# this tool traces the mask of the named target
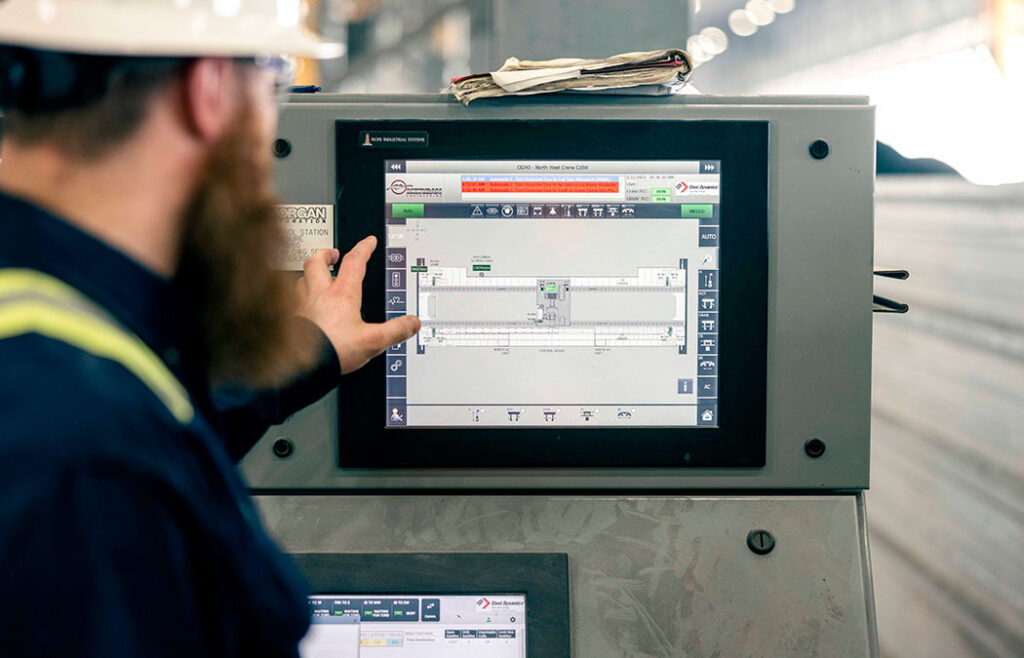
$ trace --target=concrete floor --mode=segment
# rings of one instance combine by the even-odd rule
[[[954,178],[884,177],[877,184],[875,265],[908,268],[912,276],[907,282],[876,281],[876,293],[911,304],[908,315],[874,315],[872,481],[867,503],[881,652],[884,657],[1024,656],[1024,186],[976,187]]]

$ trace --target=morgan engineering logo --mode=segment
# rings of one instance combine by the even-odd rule
[[[400,179],[395,179],[390,182],[385,189],[392,194],[397,195],[403,195],[407,198],[426,199],[441,199],[443,191],[441,187],[426,187],[411,185]]]

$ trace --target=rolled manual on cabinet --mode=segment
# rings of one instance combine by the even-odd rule
[[[617,89],[646,88],[643,94],[678,92],[688,82],[693,66],[689,54],[679,49],[625,53],[601,59],[563,58],[538,61],[509,58],[499,70],[488,73],[474,74],[453,79],[448,89],[461,103],[468,104],[475,99],[515,95],[529,95],[567,91],[603,91]],[[651,87],[663,87],[664,91],[652,91]]]

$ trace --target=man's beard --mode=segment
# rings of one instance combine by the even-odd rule
[[[205,366],[210,384],[228,381],[255,386],[279,383],[314,362],[314,344],[308,331],[301,331],[295,318],[296,300],[292,278],[274,269],[275,259],[284,242],[283,231],[276,217],[276,198],[271,189],[269,147],[264,154],[253,117],[244,113],[233,130],[215,146],[185,212],[182,254],[174,284],[181,298],[187,350]]]

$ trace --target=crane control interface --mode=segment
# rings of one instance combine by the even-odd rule
[[[492,121],[488,120],[392,121],[336,121],[338,222],[343,250],[368,234],[376,234],[381,249],[369,263],[362,297],[368,319],[419,316],[420,333],[346,379],[339,409],[339,465],[357,467],[418,466],[732,466],[763,465],[766,436],[768,123],[755,121]]]
[[[527,654],[526,629],[526,597],[522,594],[356,594],[317,595],[309,597],[311,627],[299,646],[300,658],[371,658],[375,656],[394,658],[427,658],[435,656],[486,658],[525,658]]]
[[[541,427],[718,426],[718,227],[720,215],[720,161],[468,160],[388,160],[384,161],[386,222],[385,306],[389,315],[416,314],[423,324],[419,335],[386,356],[387,397],[383,422],[390,427]]]

